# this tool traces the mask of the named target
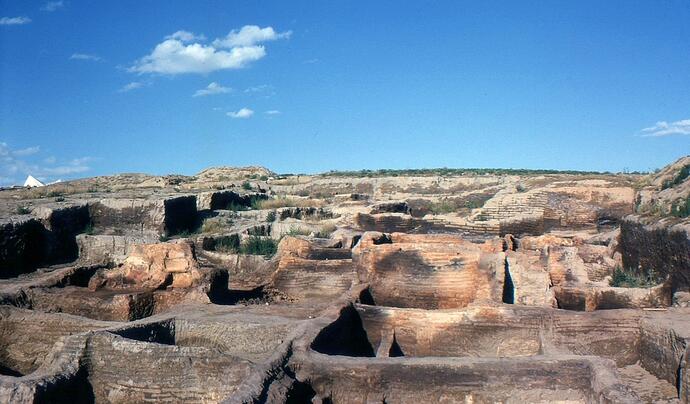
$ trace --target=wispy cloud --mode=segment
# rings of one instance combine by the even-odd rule
[[[123,93],[138,89],[144,86],[144,83],[136,81],[135,82],[131,82],[125,85],[118,90],[118,92]]]
[[[248,108],[241,108],[240,110],[236,111],[227,112],[227,115],[234,119],[246,119],[251,117],[254,113],[254,111]]]
[[[96,61],[100,61],[103,59],[102,58],[94,54],[77,53],[73,53],[70,57],[69,59],[72,60]]]
[[[243,92],[249,95],[255,96],[263,98],[270,98],[276,95],[276,92],[274,87],[270,85],[266,84],[262,84],[260,85],[252,86],[245,89]]]
[[[273,92],[274,88],[272,86],[265,84],[249,87],[244,90],[245,93],[256,93]]]
[[[198,90],[194,93],[193,97],[207,96],[212,95],[227,93],[231,92],[232,90],[231,88],[223,86],[216,82],[211,82],[206,88]]]
[[[155,46],[152,52],[136,61],[128,70],[135,73],[144,74],[150,74],[154,73],[172,75],[190,73],[204,74],[219,70],[244,68],[253,62],[263,58],[266,54],[265,47],[257,44],[266,41],[289,37],[291,32],[276,33],[272,27],[260,28],[256,26],[246,26],[238,31],[233,30],[224,38],[216,39],[210,44],[204,44],[205,37],[185,31],[179,31],[166,37],[164,41]]]
[[[228,48],[243,46],[253,46],[259,43],[281,39],[289,39],[293,31],[289,31],[278,33],[271,27],[260,28],[259,26],[253,25],[247,25],[238,30],[233,30],[224,38],[220,38],[213,41],[213,45],[217,47]]]
[[[40,152],[41,148],[38,146],[34,146],[17,149],[11,148],[6,142],[0,142],[0,184],[5,185],[20,184],[28,175],[32,175],[37,178],[44,181],[49,181],[57,179],[61,176],[67,176],[86,172],[91,169],[90,163],[95,160],[93,157],[83,157],[70,159],[59,163],[59,160],[53,156],[41,159],[41,156],[34,156]]]
[[[12,151],[13,156],[18,156],[20,157],[32,155],[37,153],[41,150],[39,146],[31,146],[33,147],[29,147],[22,149]]]
[[[44,4],[40,9],[42,10],[40,11],[52,12],[64,7],[65,5],[64,1],[60,0],[61,1],[49,1],[45,3]]]
[[[277,110],[268,110],[264,112],[266,115],[270,115],[272,116],[281,114],[281,111]]]
[[[690,135],[690,119],[686,119],[684,120],[677,121],[669,123],[665,121],[661,121],[657,122],[654,126],[642,129],[643,137],[658,137],[674,135]]]
[[[22,16],[18,16],[20,17],[4,17],[0,18],[0,25],[7,25],[5,26],[14,25],[22,25],[30,23],[32,21],[30,18]]]
[[[309,59],[302,62],[305,64],[314,64],[319,62],[320,60],[317,58],[312,58],[314,59]]]

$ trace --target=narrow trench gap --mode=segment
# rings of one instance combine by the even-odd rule
[[[679,359],[679,364],[676,370],[676,388],[678,396],[678,398],[682,400],[682,396],[683,376],[683,367],[685,358],[685,353],[682,353]]]
[[[294,404],[311,403],[315,397],[316,393],[310,384],[305,382],[300,382],[299,380],[295,379],[292,385],[288,391],[286,395],[286,404]]]
[[[16,370],[6,366],[0,364],[0,375],[7,376],[16,377],[20,377],[24,376],[23,374]]]
[[[371,305],[376,305],[375,301],[371,293],[371,292],[370,288],[367,288],[361,291],[359,296],[358,301],[360,304]]]
[[[393,340],[390,347],[388,355],[390,357],[400,357],[405,356],[404,353],[398,343],[396,337],[395,333],[394,332],[393,339]]]
[[[509,262],[506,256],[504,263],[504,279],[502,297],[502,302],[508,304],[514,304],[514,298],[515,290],[514,285],[510,271]]]

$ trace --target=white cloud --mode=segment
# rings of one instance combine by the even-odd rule
[[[193,97],[197,97],[204,96],[219,94],[228,93],[232,91],[232,89],[228,87],[225,87],[216,82],[211,82],[206,88],[198,90],[194,93]]]
[[[21,16],[19,17],[4,17],[0,18],[0,25],[22,25],[30,23],[32,21],[30,18]]]
[[[101,57],[98,56],[93,54],[75,53],[71,55],[69,59],[72,60],[77,60],[96,61],[102,61]]]
[[[182,42],[189,42],[197,40],[202,41],[206,39],[204,35],[196,35],[190,32],[182,30],[178,31],[165,37],[165,39],[169,39],[178,40]]]
[[[277,33],[271,27],[261,28],[254,26],[246,26],[238,31],[233,30],[224,39],[216,39],[210,44],[202,44],[205,38],[186,31],[178,31],[166,37],[164,41],[155,46],[152,52],[136,61],[128,70],[135,73],[144,74],[158,73],[171,75],[189,73],[199,73],[204,74],[219,70],[244,68],[253,62],[263,58],[266,54],[266,48],[258,43],[266,41],[289,37],[291,32]]]
[[[44,4],[41,8],[42,11],[52,12],[65,6],[64,1],[62,0],[58,0],[60,1],[49,1]]]
[[[654,126],[642,129],[641,132],[645,133],[641,136],[648,137],[659,137],[673,135],[690,135],[690,119],[681,120],[669,123],[665,121],[661,121],[657,122]]]
[[[260,46],[242,47],[233,48],[229,51],[218,50],[211,46],[196,43],[185,45],[180,40],[169,39],[157,45],[151,54],[140,59],[129,69],[131,72],[146,73],[178,74],[189,73],[207,73],[217,70],[243,68],[253,61],[263,58],[266,53],[264,47]]]
[[[266,113],[264,114],[271,115],[277,115],[281,114],[281,111],[277,110],[269,110],[264,112]]]
[[[12,151],[13,156],[18,156],[20,157],[32,155],[37,153],[41,150],[39,146],[32,146],[34,147],[29,147],[22,149]]]
[[[232,30],[225,38],[213,40],[213,45],[217,47],[230,48],[240,46],[252,46],[262,42],[271,41],[284,38],[286,39],[290,38],[292,31],[287,31],[282,33],[278,33],[271,27],[260,28],[259,26],[253,25],[247,25],[238,30]]]
[[[131,91],[140,88],[144,86],[144,83],[140,82],[130,82],[118,90],[118,92],[122,93]]]
[[[320,60],[317,58],[312,58],[314,59],[309,59],[302,62],[305,64],[314,64],[319,62]]]
[[[55,164],[59,161],[53,156],[40,160],[41,164],[31,161],[32,156],[40,152],[40,147],[36,146],[19,149],[13,149],[6,143],[0,141],[0,183],[6,185],[22,183],[27,175],[32,175],[40,179],[48,181],[56,179],[56,176],[64,176],[87,172],[92,168],[88,165],[95,159],[91,157],[85,157],[75,158],[61,164]]]
[[[246,119],[251,117],[254,113],[254,111],[248,108],[241,108],[240,110],[236,111],[227,112],[227,115],[235,119]]]
[[[248,88],[243,91],[246,93],[258,93],[270,91],[273,92],[273,87],[269,85],[265,84],[254,86]]]

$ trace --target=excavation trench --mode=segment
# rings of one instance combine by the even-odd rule
[[[584,314],[516,306],[472,308],[459,311],[443,311],[395,308],[356,304],[342,309],[338,319],[323,329],[312,342],[311,349],[322,354],[382,358],[401,356],[410,357],[487,358],[517,358],[558,357],[563,355],[596,356],[613,360],[623,375],[622,380],[643,395],[647,395],[645,385],[652,385],[669,398],[678,397],[685,387],[683,376],[685,341],[676,337],[672,330],[660,330],[642,321],[641,313],[630,310],[611,310]],[[368,299],[360,296],[360,302]]]

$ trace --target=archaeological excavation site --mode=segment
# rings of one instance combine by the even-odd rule
[[[335,172],[312,175],[281,175],[260,167],[207,169],[193,176],[126,174],[82,179],[44,186],[0,190],[0,403],[126,403],[153,402],[254,403],[688,403],[690,395],[690,155],[650,174],[459,169]]]

